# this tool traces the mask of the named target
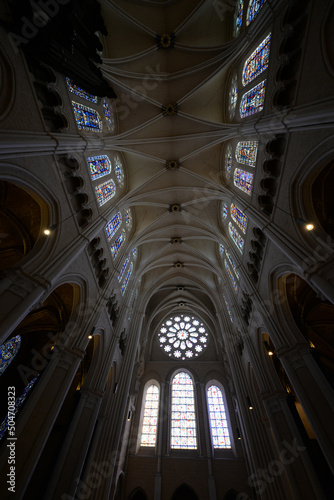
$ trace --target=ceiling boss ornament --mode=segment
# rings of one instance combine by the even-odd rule
[[[165,49],[172,48],[174,47],[175,39],[175,34],[173,33],[169,34],[157,34],[156,37],[156,42],[159,50],[160,49]]]

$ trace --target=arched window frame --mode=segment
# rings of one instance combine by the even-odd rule
[[[158,440],[159,430],[159,412],[161,401],[161,387],[159,382],[155,379],[150,379],[145,383],[143,391],[141,409],[139,424],[140,433],[139,431],[136,450],[137,454],[141,448],[146,450],[151,449],[156,449]],[[159,391],[159,400],[157,420],[157,424],[156,437],[155,446],[141,446],[142,431],[144,416],[145,407],[147,391],[153,385],[157,386]]]
[[[188,369],[184,368],[179,368],[171,374],[170,381],[169,409],[170,408],[168,423],[169,450],[172,452],[176,451],[177,453],[184,452],[193,452],[200,453],[200,437],[199,428],[198,407],[198,403],[196,387],[196,383],[193,375]],[[172,412],[173,408],[172,404],[173,392],[173,381],[175,377],[178,373],[183,373],[187,374],[191,378],[194,395],[194,406],[195,420],[196,442],[196,448],[176,448],[172,447],[171,441],[172,435]]]
[[[212,379],[207,382],[205,387],[206,403],[207,413],[209,426],[210,436],[210,441],[213,452],[225,453],[229,453],[232,449],[233,445],[233,440],[232,427],[229,414],[229,409],[227,403],[225,391],[224,387],[221,382],[216,379]],[[230,443],[230,447],[222,448],[215,448],[213,444],[213,440],[211,423],[209,406],[208,397],[208,389],[213,385],[218,387],[222,393],[222,397],[225,411],[226,415],[227,427],[229,434]]]

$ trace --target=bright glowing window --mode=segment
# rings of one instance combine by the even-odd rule
[[[258,141],[242,141],[237,144],[235,152],[235,157],[238,162],[244,164],[248,165],[252,167],[255,167],[256,160],[258,147]]]
[[[225,165],[226,177],[229,178],[231,172],[232,166],[232,150],[231,146],[228,146],[226,153],[225,160]]]
[[[158,416],[159,408],[159,388],[153,384],[147,388],[145,397],[144,412],[142,424],[142,428],[140,445],[147,447],[154,447],[156,443],[157,431]]]
[[[243,0],[238,0],[236,6],[235,10],[234,25],[234,36],[237,36],[239,32],[242,25],[243,9]]]
[[[126,226],[130,229],[132,225],[132,216],[131,211],[130,209],[126,209],[125,211],[124,209],[124,215]]]
[[[229,95],[229,110],[230,118],[234,118],[235,112],[238,96],[237,76],[235,75],[232,80]]]
[[[254,19],[258,13],[261,7],[262,7],[266,0],[250,0],[247,12],[246,25],[248,26]]]
[[[234,172],[234,185],[239,189],[246,193],[246,194],[251,195],[252,190],[253,174],[250,173],[246,171],[239,169],[235,169]]]
[[[231,322],[233,322],[233,318],[230,308],[229,304],[224,294],[223,293],[223,298],[228,312]]]
[[[100,155],[98,156],[88,157],[87,160],[91,176],[91,177],[93,181],[99,178],[107,175],[111,173],[111,163],[107,155]]]
[[[137,248],[135,248],[132,250],[133,258],[136,259],[137,257]]]
[[[99,206],[101,206],[108,202],[115,194],[116,192],[115,184],[113,180],[109,180],[95,187],[95,191],[97,199]]]
[[[190,359],[198,356],[203,353],[207,346],[208,340],[208,334],[203,324],[196,317],[185,315],[176,315],[169,318],[166,322],[162,323],[158,335],[158,340],[161,350],[170,357],[181,360]]]
[[[265,93],[266,79],[251,89],[243,95],[240,104],[240,117],[243,118],[249,116],[258,112],[262,111],[264,103]]]
[[[219,244],[219,250],[221,255],[223,255],[224,251],[224,246],[221,244]]]
[[[178,372],[172,380],[171,389],[172,396],[171,407],[171,448],[176,449],[197,449],[196,422],[193,380],[186,372]]]
[[[232,240],[242,255],[243,251],[244,241],[242,237],[239,234],[230,221],[229,226],[229,233]]]
[[[129,257],[127,257],[118,276],[118,280],[120,283],[122,279],[126,268],[127,268],[129,261],[130,260]]]
[[[103,103],[103,109],[105,117],[108,123],[112,124],[112,115],[108,104],[106,100],[104,98]]]
[[[231,204],[230,207],[230,212],[232,220],[233,220],[242,231],[244,233],[246,233],[248,218],[235,204]]]
[[[131,261],[131,263],[128,270],[124,281],[122,285],[121,290],[122,295],[124,295],[125,292],[130,278],[131,274],[133,270],[133,264]]]
[[[225,448],[231,448],[231,443],[230,439],[226,413],[224,403],[222,392],[216,385],[211,385],[207,391],[207,396],[209,416],[211,432],[212,443],[214,448],[220,449]]]
[[[242,74],[242,83],[244,87],[246,85],[252,81],[264,71],[267,69],[269,62],[270,45],[271,39],[271,34],[269,34],[261,43],[255,50],[251,55],[245,62]]]
[[[97,96],[90,94],[84,90],[80,87],[74,84],[72,79],[66,77],[66,81],[69,91],[74,94],[89,101],[93,103],[97,103]]]
[[[230,279],[235,292],[237,293],[238,291],[238,285],[235,278],[234,277],[228,264],[226,259],[224,259],[224,265],[227,273]]]
[[[13,337],[6,342],[0,346],[0,376],[5,371],[13,360],[16,355],[17,354],[21,344],[21,339],[20,335],[16,335],[18,336]]]
[[[122,217],[120,212],[118,212],[107,224],[105,228],[106,234],[109,241],[115,234],[120,227],[122,222]]]
[[[124,242],[126,237],[126,234],[124,228],[121,233],[110,247],[112,255],[112,258],[115,259],[118,253],[120,248]]]
[[[97,111],[93,109],[72,101],[73,108],[76,121],[77,125],[80,130],[83,130],[95,132],[102,132],[103,127],[101,117]]]
[[[124,177],[122,163],[118,155],[116,155],[115,158],[115,171],[118,182],[120,183],[123,181]]]
[[[227,203],[224,203],[222,207],[222,215],[223,219],[226,219],[228,215],[228,210]]]

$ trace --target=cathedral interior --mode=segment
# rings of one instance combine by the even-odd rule
[[[1,498],[19,500],[329,500],[334,498],[334,196],[334,5],[329,0],[2,0],[0,8],[0,298],[0,454]]]

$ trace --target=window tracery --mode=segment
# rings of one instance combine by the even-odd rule
[[[106,203],[112,198],[114,197],[116,193],[116,189],[114,181],[110,179],[110,180],[103,183],[95,187],[95,191],[98,203],[100,207]]]
[[[142,424],[142,429],[140,445],[147,447],[154,447],[156,443],[157,429],[159,406],[159,388],[155,384],[151,384],[148,388],[145,395],[144,414]]]
[[[256,160],[258,148],[258,141],[239,141],[236,147],[235,154],[236,159],[239,163],[254,167],[255,167]]]
[[[246,61],[243,68],[242,75],[242,82],[243,86],[245,86],[252,81],[264,71],[267,69],[269,62],[269,58],[271,38],[271,32],[259,45],[251,55]]]
[[[252,189],[253,178],[253,174],[252,174],[248,172],[237,168],[237,169],[234,170],[234,185],[239,189],[246,193],[246,194],[251,195]]]
[[[83,105],[76,102],[72,101],[72,104],[77,125],[80,130],[84,130],[94,132],[102,132],[103,128],[102,121],[100,116],[98,112],[92,108]]]
[[[238,97],[238,93],[237,76],[235,75],[232,80],[229,95],[229,112],[230,118],[233,118],[235,114],[236,106]]]
[[[242,25],[243,9],[243,0],[238,0],[236,6],[235,10],[234,23],[234,36],[237,36],[239,33]]]
[[[97,96],[90,94],[80,87],[74,84],[73,80],[66,76],[66,80],[67,86],[70,92],[76,95],[93,103],[97,103]]]
[[[230,206],[230,214],[232,219],[242,231],[244,233],[246,233],[248,218],[236,205],[232,203]]]
[[[232,224],[230,221],[228,226],[229,228],[229,233],[232,240],[242,255],[242,253],[243,253],[244,241],[235,228]]]
[[[6,342],[0,346],[0,377],[8,367],[14,358],[17,354],[21,345],[21,335],[16,335],[18,336],[13,337]]]
[[[110,248],[111,250],[113,260],[116,258],[119,251],[119,250],[124,242],[126,237],[126,233],[124,229],[123,229],[121,233],[115,240],[113,244],[112,244]]]
[[[124,281],[122,285],[121,290],[122,295],[124,295],[125,292],[130,278],[133,270],[133,264],[131,261],[131,263],[128,270]]]
[[[250,0],[250,1],[247,12],[246,25],[248,26],[254,19],[257,15],[259,11],[265,2],[267,0]]]
[[[106,233],[108,241],[112,238],[120,227],[122,223],[122,217],[121,212],[118,212],[117,214],[112,217],[112,218],[107,224],[105,228]]]
[[[112,167],[111,168],[111,163],[107,155],[100,155],[98,156],[88,157],[87,160],[91,176],[92,181],[94,181],[99,178],[107,175],[111,173]]]
[[[194,391],[193,382],[189,374],[183,372],[179,372],[174,377],[172,381],[171,388],[172,395],[171,402],[171,449],[197,449],[196,421]]]
[[[251,115],[263,110],[264,100],[265,96],[265,92],[266,80],[264,80],[248,91],[242,96],[240,104],[240,117],[244,118]]]
[[[182,360],[189,359],[196,357],[203,353],[207,346],[208,340],[208,334],[203,324],[198,319],[193,316],[181,314],[183,315],[174,315],[161,325],[158,335],[158,341],[161,349],[164,353],[173,358]]]
[[[227,415],[225,409],[222,391],[215,385],[211,385],[207,390],[207,398],[212,442],[214,449],[226,449],[231,448],[231,444],[228,425],[227,420]]]

